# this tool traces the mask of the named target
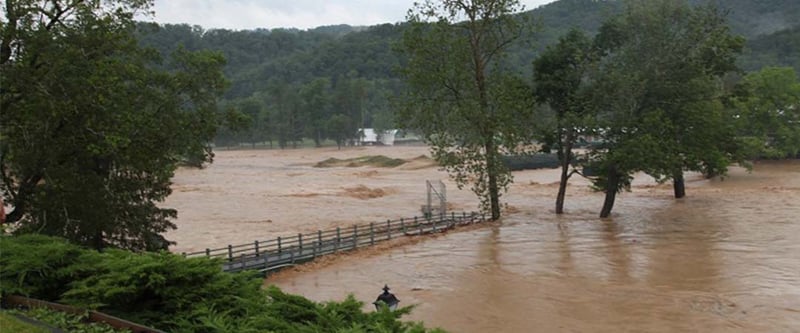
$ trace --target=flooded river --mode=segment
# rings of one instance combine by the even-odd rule
[[[267,282],[320,301],[341,298],[351,291],[363,301],[373,301],[383,283],[389,283],[404,305],[419,304],[411,318],[455,332],[624,332],[723,332],[734,331],[761,332],[800,332],[800,164],[758,165],[753,175],[736,169],[726,181],[701,181],[690,188],[688,199],[675,201],[669,197],[669,189],[639,191],[621,196],[614,219],[602,220],[595,218],[601,198],[589,195],[569,198],[570,214],[560,218],[552,215],[551,200],[531,203],[529,209],[517,202],[520,211],[495,224],[479,230],[454,233],[380,255],[339,263],[310,272],[280,274]]]
[[[343,256],[325,263],[282,272],[268,278],[265,282],[318,301],[341,300],[349,293],[370,304],[387,283],[404,305],[417,304],[409,319],[458,332],[800,332],[800,162],[757,164],[752,174],[734,167],[726,180],[708,180],[689,174],[686,199],[672,200],[670,184],[658,185],[641,176],[634,183],[633,192],[620,195],[612,219],[602,220],[596,217],[604,197],[589,190],[583,180],[575,180],[568,191],[566,216],[553,215],[557,170],[527,171],[515,174],[515,184],[501,200],[509,205],[504,220],[466,231],[453,231],[404,246]],[[423,199],[423,180],[445,176],[437,169],[313,169],[308,163],[339,154],[374,155],[376,151],[321,151],[314,153],[218,153],[217,165],[205,170],[179,172],[169,206],[191,212],[178,219],[179,229],[167,237],[179,241],[177,249],[196,249],[240,239],[245,242],[258,235],[287,234],[344,223],[350,214],[374,222],[415,213]],[[470,193],[457,190],[448,182],[449,199],[456,208],[473,209],[477,203]],[[345,195],[350,187],[358,184],[385,190],[380,198],[356,198]],[[400,149],[382,152],[391,157],[413,158],[421,151]],[[268,180],[245,180],[236,178],[254,173]],[[240,213],[231,207],[249,208]],[[242,163],[254,167],[234,167]]]

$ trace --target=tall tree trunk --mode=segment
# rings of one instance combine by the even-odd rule
[[[604,203],[600,215],[601,218],[606,218],[610,215],[614,205],[615,199],[619,185],[620,177],[617,171],[615,166],[611,166],[608,171],[606,188],[605,193],[606,193]]]
[[[564,141],[559,149],[561,157],[561,175],[556,203],[556,214],[563,214],[563,209],[567,184],[569,177],[569,168],[572,158],[571,152],[573,144],[573,130],[568,130],[566,135],[565,142]]]
[[[492,136],[486,140],[485,148],[486,150],[486,164],[488,179],[488,188],[490,200],[491,220],[496,220],[500,218],[499,190],[497,180],[496,168],[497,160],[497,152],[493,140],[493,136]]]
[[[676,199],[682,198],[686,196],[685,187],[685,182],[682,171],[678,171],[674,173],[673,177],[673,181],[674,195]]]
[[[27,212],[29,205],[29,197],[33,194],[36,189],[37,185],[44,177],[37,173],[36,175],[29,177],[20,183],[15,196],[12,196],[13,200],[14,210],[5,215],[5,223],[13,223],[22,219]],[[8,175],[6,175],[4,167],[2,170],[3,180],[9,188]]]
[[[93,237],[92,243],[95,250],[100,251],[105,247],[103,239],[102,231],[97,231]]]

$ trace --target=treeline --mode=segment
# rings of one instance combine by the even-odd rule
[[[392,44],[402,35],[402,27],[389,24],[371,27],[360,32],[349,26],[324,27],[305,31],[293,29],[281,29],[248,31],[210,30],[184,25],[159,25],[139,23],[138,28],[140,44],[154,48],[166,56],[181,46],[191,50],[212,49],[220,52],[229,60],[224,72],[231,83],[221,103],[226,112],[226,126],[218,133],[215,142],[218,146],[237,145],[241,143],[275,145],[282,148],[294,147],[304,139],[311,139],[318,147],[325,140],[332,140],[341,145],[356,138],[359,128],[393,128],[390,101],[402,88],[402,84],[393,71],[401,65]]]
[[[313,140],[317,146],[327,139],[342,145],[357,138],[357,128],[393,128],[396,110],[392,102],[404,89],[398,70],[406,60],[395,49],[403,34],[408,28],[407,24],[386,24],[368,27],[330,26],[306,30],[288,29],[262,29],[237,31],[185,25],[162,25],[139,23],[138,35],[142,45],[153,47],[166,56],[181,46],[191,50],[209,49],[221,52],[228,61],[224,71],[231,84],[221,103],[227,110],[226,126],[216,136],[215,142],[219,147],[242,144],[293,147],[304,139]],[[745,37],[748,41],[738,61],[742,70],[755,71],[766,66],[793,66],[800,71],[800,47],[797,43],[798,25],[792,18],[800,17],[800,4],[787,0],[762,1],[728,1],[722,4],[733,32]],[[509,68],[529,80],[533,61],[548,45],[553,45],[572,28],[577,28],[591,35],[596,34],[604,21],[620,13],[623,7],[623,1],[561,0],[518,15],[517,19],[534,21],[535,27],[524,33],[505,55],[502,66]],[[692,0],[697,6],[705,1]]]

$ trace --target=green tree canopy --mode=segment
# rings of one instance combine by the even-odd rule
[[[0,30],[0,76],[3,80],[0,92],[0,174],[4,199],[13,207],[6,220],[19,223],[19,232],[34,232],[60,236],[97,248],[108,246],[150,250],[168,247],[168,242],[159,234],[176,226],[171,221],[177,211],[157,206],[170,194],[170,180],[178,162],[200,163],[212,160],[208,143],[216,132],[216,100],[227,84],[220,71],[225,61],[219,54],[209,52],[191,53],[179,48],[173,54],[170,73],[159,69],[159,55],[138,46],[133,36],[134,13],[147,10],[150,1],[140,0],[95,1],[67,0],[8,0],[5,4]]]
[[[555,115],[555,122],[547,129],[542,131],[542,141],[548,150],[555,147],[561,166],[561,173],[559,187],[556,202],[556,213],[562,215],[564,204],[567,182],[573,173],[569,170],[574,161],[573,148],[577,141],[580,133],[587,134],[591,126],[590,117],[593,111],[589,104],[589,92],[591,88],[591,79],[590,74],[597,57],[595,49],[590,38],[578,29],[572,29],[554,45],[549,47],[533,62],[535,87],[534,92],[536,100],[541,103],[546,103]]]
[[[767,67],[760,71],[749,74],[744,78],[743,85],[745,93],[735,101],[738,133],[751,147],[749,157],[756,158],[763,157],[774,158],[797,157],[800,153],[800,82],[797,74],[792,67]]]
[[[595,183],[608,194],[600,216],[609,216],[616,192],[623,187],[633,171],[644,171],[662,181],[674,179],[676,197],[683,197],[683,170],[701,171],[711,174],[723,173],[736,154],[736,146],[726,144],[734,139],[729,120],[722,111],[721,98],[725,93],[722,89],[721,76],[736,69],[735,60],[743,45],[743,39],[732,35],[725,21],[725,12],[712,5],[691,7],[685,0],[665,0],[653,1],[629,0],[623,14],[605,24],[596,40],[606,52],[597,79],[601,86],[597,91],[595,102],[604,112],[604,138],[607,144],[598,156],[606,175]]]
[[[432,146],[432,154],[451,174],[460,187],[471,183],[473,191],[481,198],[484,209],[490,211],[493,219],[500,218],[500,193],[511,181],[511,174],[501,161],[501,154],[515,152],[521,142],[527,139],[529,128],[525,125],[532,107],[523,102],[526,96],[530,96],[521,80],[499,66],[501,58],[526,27],[525,22],[516,19],[511,15],[522,8],[517,0],[443,0],[438,2],[426,1],[418,4],[407,17],[411,25],[404,36],[401,47],[408,60],[402,71],[408,86],[398,118],[405,127],[418,130]]]

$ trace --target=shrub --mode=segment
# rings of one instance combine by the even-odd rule
[[[0,291],[4,294],[18,294],[50,300],[55,300],[68,289],[67,284],[74,278],[64,269],[75,264],[78,259],[85,251],[77,246],[70,244],[65,240],[53,237],[30,234],[13,237],[7,236],[0,237]]]
[[[94,251],[72,246],[57,237],[25,236],[0,238],[0,278],[3,293],[22,293],[31,297],[93,309],[170,332],[429,332],[421,324],[400,322],[400,318],[411,311],[411,306],[392,312],[387,310],[368,313],[362,312],[363,304],[351,296],[341,302],[316,303],[302,297],[284,293],[276,287],[262,288],[263,278],[256,272],[226,273],[221,270],[220,261],[203,258],[187,258],[166,252],[152,253],[136,253],[120,250]]]

